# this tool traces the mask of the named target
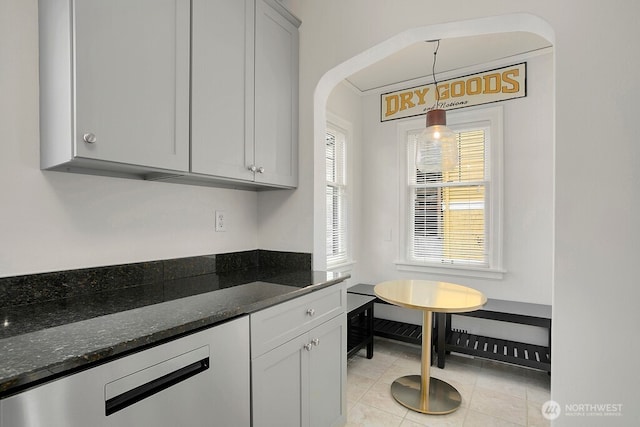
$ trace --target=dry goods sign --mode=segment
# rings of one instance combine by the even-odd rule
[[[441,109],[449,110],[507,100],[526,96],[526,62],[510,66],[438,82],[439,100],[438,104]],[[434,108],[436,103],[435,84],[430,84],[387,93],[381,95],[381,122],[421,115]]]

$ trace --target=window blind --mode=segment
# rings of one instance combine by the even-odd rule
[[[347,198],[346,175],[346,148],[345,135],[337,130],[328,128],[326,134],[326,240],[327,265],[330,266],[346,262],[348,258],[347,231]]]
[[[488,266],[487,216],[489,176],[485,145],[487,140],[488,126],[463,131],[456,133],[456,138],[459,162],[457,166],[449,170],[427,173],[420,172],[415,166],[415,156],[416,142],[419,132],[410,132],[408,142],[409,200],[411,204],[409,211],[409,220],[410,228],[408,246],[409,258],[418,262],[461,265]]]

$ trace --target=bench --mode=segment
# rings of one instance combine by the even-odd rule
[[[373,330],[374,306],[375,297],[364,295],[360,295],[353,293],[347,293],[347,357],[350,357],[362,348],[366,346],[366,357],[370,360],[373,356],[373,348],[374,344],[373,340],[374,332]]]
[[[378,336],[414,344],[421,345],[422,335],[422,326],[408,323],[372,317],[373,318],[373,332],[375,336]],[[374,285],[364,284],[357,284],[347,289],[347,294],[355,294],[363,296],[372,297],[375,303],[390,304],[376,297],[374,291]]]
[[[438,324],[439,339],[437,344],[438,362],[438,367],[445,368],[445,353],[451,351],[538,369],[550,372],[551,368],[551,306],[546,305],[491,299],[490,298],[482,309],[471,312],[455,313],[455,315],[487,319],[545,328],[548,336],[547,346],[543,346],[470,334],[465,331],[451,329],[451,314],[437,313],[446,319]]]
[[[470,334],[465,331],[452,329],[451,324],[451,314],[435,313],[434,332],[434,342],[439,368],[445,368],[445,354],[451,351],[538,369],[550,372],[551,366],[551,306],[493,299],[488,299],[487,303],[482,309],[470,312],[455,313],[455,315],[480,318],[546,328],[548,335],[547,346],[543,346]],[[374,334],[392,339],[419,344],[421,339],[421,326],[374,318]],[[347,289],[349,293],[374,296],[373,285],[359,284]],[[375,302],[386,303],[376,297]]]

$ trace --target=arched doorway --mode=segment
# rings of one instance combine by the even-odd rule
[[[349,59],[326,72],[317,84],[314,95],[314,158],[321,159],[324,155],[324,149],[327,101],[332,90],[341,82],[348,77],[395,53],[412,45],[427,40],[458,38],[500,33],[527,32],[538,35],[553,44],[555,37],[551,26],[541,18],[528,14],[512,14],[471,20],[411,28]],[[316,160],[314,174],[314,225],[313,264],[316,269],[326,268],[325,249],[325,203],[324,182],[325,176],[324,163]]]

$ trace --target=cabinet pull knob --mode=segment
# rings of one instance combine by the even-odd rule
[[[251,165],[247,168],[252,172],[256,172],[258,169],[255,165]]]
[[[310,351],[312,350],[312,344],[308,343],[309,344],[305,344],[304,347],[305,350]]]
[[[311,308],[309,308],[306,313],[311,317],[313,317],[315,314],[315,309]]]
[[[318,338],[314,338],[313,340],[312,338],[311,344],[315,345],[313,346],[318,346],[320,342]]]
[[[261,174],[265,172],[265,171],[264,167],[260,167],[256,170],[259,171],[257,172]]]
[[[83,136],[83,140],[87,143],[93,144],[94,143],[97,141],[96,135],[92,133],[85,133]]]

